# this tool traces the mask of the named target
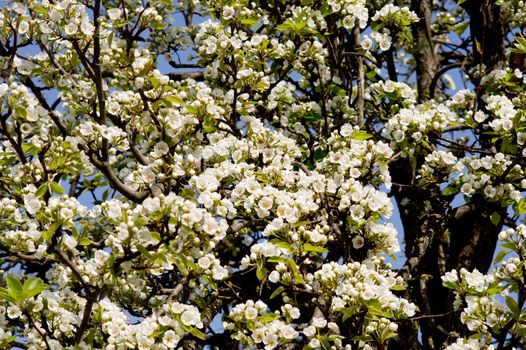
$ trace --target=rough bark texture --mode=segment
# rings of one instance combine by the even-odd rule
[[[413,53],[416,61],[416,66],[418,78],[417,82],[419,97],[422,101],[430,98],[430,89],[431,83],[438,69],[438,60],[436,56],[432,39],[431,24],[431,17],[433,6],[433,0],[411,0],[411,10],[415,12],[421,20],[413,25],[413,34],[415,41],[415,45]]]
[[[473,64],[484,64],[490,70],[502,64],[505,59],[504,46],[504,40],[506,33],[506,22],[503,18],[501,7],[493,0],[469,0],[462,3],[461,5],[470,16],[470,28],[473,45]]]
[[[417,329],[409,323],[401,326],[403,337],[399,337],[390,345],[390,349],[442,349],[458,335],[465,335],[467,331],[452,308],[453,296],[442,284],[441,277],[447,270],[465,268],[471,271],[476,269],[484,273],[490,268],[498,234],[502,227],[502,221],[496,225],[491,222],[490,216],[495,212],[505,218],[505,209],[475,198],[469,203],[454,209],[450,209],[452,197],[443,196],[438,189],[419,189],[415,184],[415,172],[408,159],[401,159],[391,165],[391,174],[395,184],[393,193],[399,207],[403,224],[407,262],[402,271],[409,282],[409,296],[416,303],[423,314],[438,316],[421,319],[422,345],[418,344],[415,334]],[[473,54],[471,65],[483,64],[488,70],[500,66],[504,59],[503,43],[506,29],[502,26],[500,7],[490,0],[478,1],[465,1],[463,5],[470,17],[470,27],[473,43]],[[440,60],[433,48],[433,40],[431,26],[432,1],[424,1],[412,0],[411,6],[421,19],[413,28],[415,43],[414,57],[416,62],[417,82],[420,101],[424,101],[430,97],[430,85],[440,68]],[[478,104],[479,108],[484,108],[479,98]],[[416,163],[416,168],[420,167],[422,159]],[[478,87],[478,81],[473,81],[474,85]],[[482,139],[483,144],[489,142]]]

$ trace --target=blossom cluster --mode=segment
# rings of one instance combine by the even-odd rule
[[[524,313],[520,306],[517,293],[522,293],[521,289],[524,282],[524,267],[519,258],[513,256],[503,260],[506,255],[514,253],[522,257],[526,248],[526,226],[520,225],[515,229],[508,229],[500,233],[501,249],[495,259],[498,264],[495,270],[485,275],[476,270],[470,272],[464,269],[447,272],[442,278],[445,286],[453,290],[455,294],[455,300],[454,304],[456,309],[462,309],[461,320],[472,333],[481,335],[483,339],[491,339],[491,335],[498,334],[509,328],[513,337],[524,333],[524,326],[520,324],[520,319]],[[476,342],[470,340],[477,349],[492,349],[487,345],[480,345]],[[464,343],[460,340],[455,344],[450,345],[447,349],[456,349]]]
[[[424,101],[410,84],[382,79],[384,64],[390,57],[400,65],[412,65],[403,47],[412,42],[411,26],[419,20],[414,11],[387,1],[343,0],[258,2],[243,0],[136,1],[12,0],[0,9],[0,266],[0,348],[23,344],[32,349],[149,349],[204,348],[221,338],[245,348],[384,349],[400,335],[400,325],[426,319],[411,297],[414,287],[384,258],[400,251],[397,228],[389,220],[402,184],[392,184],[393,164],[410,157],[416,187],[432,190],[447,199],[460,192],[466,200],[477,195],[502,206],[511,205],[518,216],[526,213],[524,163],[526,97],[517,87],[524,82],[521,70],[501,69],[469,73],[481,79],[481,94],[462,89],[449,99],[439,97]],[[503,253],[495,270],[486,275],[478,271],[447,271],[442,281],[455,295],[454,307],[469,331],[483,340],[461,339],[447,349],[482,348],[502,331],[517,337],[524,334],[522,305],[515,298],[524,281],[524,225],[500,233]],[[453,14],[438,14],[434,31],[455,23]],[[474,142],[472,134],[453,134],[459,130],[482,131]],[[224,321],[220,335],[214,325],[221,316]],[[507,8],[523,8],[521,1]]]

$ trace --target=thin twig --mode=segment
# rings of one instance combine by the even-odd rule
[[[417,316],[409,318],[410,321],[416,321],[422,319],[436,318],[443,317],[450,315],[456,312],[457,311],[450,311],[445,313],[439,314],[432,314]]]

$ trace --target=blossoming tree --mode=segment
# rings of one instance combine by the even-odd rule
[[[526,347],[526,227],[520,223],[525,213],[526,93],[524,82],[526,8],[522,0],[490,0],[375,0],[201,0],[14,0],[0,2],[0,348],[45,349],[518,349]],[[398,205],[402,225],[396,228],[390,220],[394,205]],[[404,258],[393,267],[390,262],[403,240]]]

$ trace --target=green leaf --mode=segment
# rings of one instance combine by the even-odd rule
[[[57,183],[53,181],[51,183],[51,189],[52,189],[54,193],[59,194],[64,194],[64,189]]]
[[[322,115],[318,113],[312,112],[308,112],[303,118],[305,121],[310,122],[314,122],[319,121],[324,119]]]
[[[217,290],[218,289],[216,283],[211,280],[208,276],[203,276],[201,277],[204,282],[210,286],[213,290]]]
[[[510,311],[513,318],[514,319],[518,319],[520,315],[520,309],[518,304],[515,299],[509,296],[506,296],[505,301]]]
[[[510,252],[502,249],[496,256],[493,263],[496,264],[502,261],[505,256]]]
[[[195,191],[190,188],[184,188],[180,193],[179,195],[184,198],[187,199],[194,199],[195,197]]]
[[[287,265],[289,270],[291,271],[293,278],[295,284],[302,284],[305,282],[304,281],[297,266],[295,262],[292,258],[288,258],[286,262]]]
[[[347,307],[349,308],[344,308],[342,311],[342,321],[344,321],[344,322],[349,318],[355,315],[357,310],[353,307]]]
[[[9,295],[10,295],[17,301],[24,301],[26,298],[23,287],[20,281],[14,277],[9,275],[6,278],[8,289],[7,291]]]
[[[522,214],[526,214],[526,200],[523,198],[521,198],[519,202],[516,206],[515,210],[517,214],[522,215]]]
[[[496,294],[500,294],[503,290],[507,288],[507,286],[505,285],[501,285],[495,284],[497,285],[490,285],[491,287],[487,289],[487,293],[492,294],[490,295]]]
[[[491,222],[497,227],[501,220],[501,215],[499,213],[495,212],[493,212],[490,217]]]
[[[198,114],[199,109],[193,106],[187,105],[184,106],[184,107],[189,113],[194,114]]]
[[[407,41],[405,42],[412,42],[414,39],[412,32],[410,28],[404,28],[401,32],[402,37]]]
[[[48,12],[48,10],[44,8],[39,6],[35,6],[32,10],[37,13],[42,14],[47,14]]]
[[[342,88],[337,85],[335,85],[332,87],[332,91],[338,96],[343,97],[347,95],[347,91],[346,90]]]
[[[156,78],[154,77],[150,77],[150,82],[151,82],[154,89],[155,89],[160,86],[160,81]]]
[[[141,245],[137,245],[137,249],[142,255],[148,259],[151,259],[152,257],[151,253],[147,251],[147,249],[143,246]]]
[[[442,194],[446,196],[454,195],[455,194],[459,192],[458,188],[452,186],[448,186],[442,190]]]
[[[397,285],[396,285],[392,287],[391,286],[390,290],[395,291],[399,291],[406,290],[406,287],[405,286]]]
[[[323,4],[320,8],[320,11],[321,13],[324,17],[331,13],[332,13],[332,9],[330,5],[326,2],[323,2]]]
[[[188,272],[188,268],[184,260],[179,257],[169,256],[169,260],[175,264],[180,272],[184,275],[186,275]]]
[[[4,288],[0,288],[0,299],[3,299],[13,303],[17,302],[16,301],[16,299],[10,294],[8,290]]]
[[[162,22],[154,22],[151,24],[152,28],[153,28],[157,30],[161,30],[165,28],[165,24]]]
[[[112,45],[113,40],[114,36],[114,32],[112,31],[111,31],[107,38],[108,42],[108,46],[111,47]]]
[[[60,221],[56,221],[45,231],[42,233],[42,237],[47,241],[50,241],[54,234],[57,230],[60,227],[61,223]]]
[[[315,150],[314,154],[314,158],[316,162],[320,162],[324,158],[327,153],[326,151],[321,148],[319,148]]]
[[[293,228],[297,228],[303,226],[307,226],[311,224],[312,222],[313,221],[305,220],[303,221],[298,221],[291,225],[289,225]]]
[[[266,260],[269,262],[274,263],[285,263],[286,261],[286,259],[282,257],[270,257]]]
[[[43,283],[42,282],[39,278],[30,278],[26,280],[23,285],[23,290],[26,291],[32,290],[34,288],[39,284]]]
[[[156,232],[154,231],[150,233],[150,236],[153,241],[158,242],[161,240],[161,236],[159,232]]]
[[[258,266],[256,270],[256,275],[259,281],[263,280],[265,277],[265,269],[263,265],[259,266]]]
[[[264,91],[268,89],[269,88],[269,84],[261,81],[256,83],[255,89],[259,91]]]
[[[27,280],[26,280],[23,286],[25,296],[28,298],[32,297],[38,294],[42,291],[48,288],[48,286],[42,283],[44,282],[38,278],[34,278],[34,277]]]
[[[82,246],[88,246],[92,243],[91,240],[85,237],[79,239],[78,244]]]
[[[272,299],[281,294],[285,289],[285,287],[283,286],[278,287],[272,294],[271,293],[270,299]]]
[[[322,346],[324,350],[330,350],[331,347],[327,336],[317,335],[318,340],[319,339]]]
[[[365,140],[373,137],[373,135],[361,130],[357,130],[353,132],[351,137],[354,139],[359,140]]]
[[[257,173],[255,175],[257,180],[262,183],[267,183],[269,181],[268,176],[267,174]]]
[[[23,292],[23,286],[18,279],[17,279],[12,276],[8,275],[6,278],[7,285],[10,290],[18,292]]]
[[[325,253],[329,251],[325,248],[320,246],[316,246],[309,243],[305,243],[303,246],[303,249],[308,252]]]
[[[287,21],[277,26],[277,30],[284,32],[288,32],[292,31],[293,27],[293,22],[292,24],[290,20]]]
[[[443,286],[449,289],[454,289],[452,290],[456,289],[457,285],[453,282],[447,281],[448,282],[443,282]]]
[[[47,184],[42,184],[37,190],[34,195],[36,199],[37,198],[40,198],[44,196],[48,189],[48,188]]]
[[[294,251],[295,250],[293,246],[290,244],[284,241],[272,241],[273,245],[274,245],[278,248],[287,250],[289,253]]]
[[[367,301],[367,303],[368,313],[372,315],[377,316],[389,318],[393,317],[392,313],[384,311],[384,309],[381,305],[379,301],[375,299],[374,299]]]
[[[507,242],[499,245],[501,248],[510,250],[511,251],[515,251],[517,248],[517,244],[514,242]]]
[[[515,37],[515,41],[516,41],[514,45],[515,47],[516,48],[512,49],[513,52],[526,53],[526,40],[523,36],[519,35]]]
[[[9,346],[10,343],[16,340],[17,336],[13,336],[5,338],[1,341],[0,342],[0,349],[14,348],[11,346]],[[17,348],[16,346],[15,348]]]
[[[181,105],[183,104],[183,100],[181,98],[174,96],[166,96],[168,97],[163,97],[163,100],[165,100],[177,105]]]
[[[217,131],[217,130],[214,124],[212,123],[205,123],[203,126],[203,132],[208,134],[209,133],[213,133]]]
[[[16,107],[15,110],[19,115],[25,118],[27,117],[27,110],[25,108],[21,107]]]
[[[102,201],[106,201],[107,198],[110,192],[109,190],[105,190],[103,193],[102,197]]]
[[[366,73],[366,78],[370,80],[373,80],[377,74],[376,71],[372,70]]]
[[[207,335],[195,328],[191,328],[190,331],[191,334],[197,338],[202,340],[206,340],[207,339]]]
[[[117,28],[121,28],[127,25],[128,23],[129,25],[129,21],[128,21],[124,19],[121,19],[115,22],[113,22],[113,25]]]
[[[477,333],[472,335],[471,336],[470,334],[469,339],[473,339],[478,340],[483,338],[483,335],[481,333]]]
[[[516,144],[513,144],[513,143],[510,137],[505,137],[502,139],[501,150],[502,152],[510,154],[516,154],[518,148]]]
[[[258,318],[258,321],[262,323],[267,323],[271,321],[276,320],[280,316],[274,313],[267,313]]]
[[[248,25],[256,24],[257,23],[257,19],[253,18],[244,18],[239,21],[243,24]]]

